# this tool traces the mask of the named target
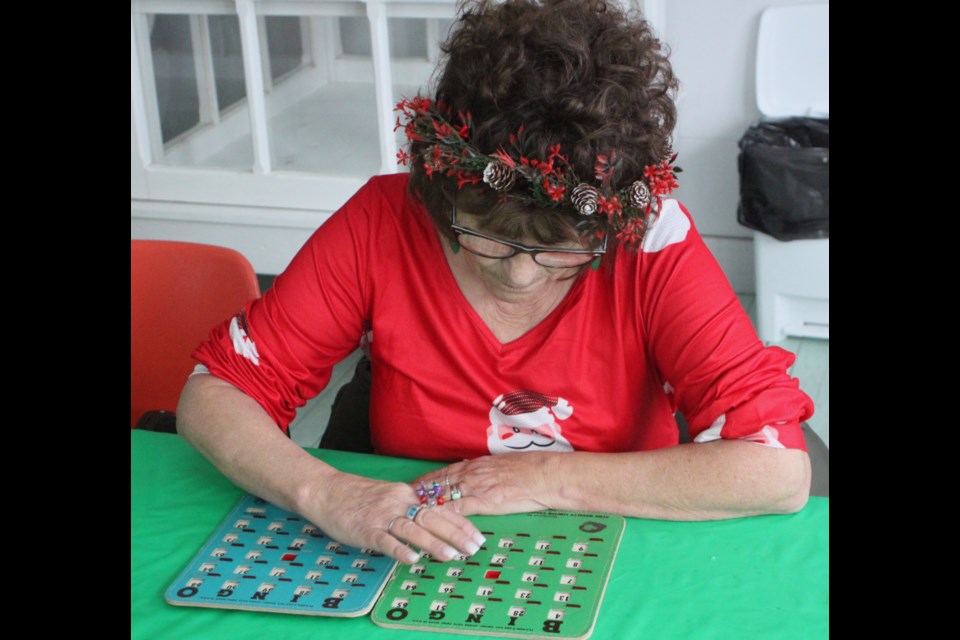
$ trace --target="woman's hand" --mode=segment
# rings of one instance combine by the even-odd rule
[[[472,556],[486,540],[475,526],[460,514],[452,510],[429,507],[419,509],[412,519],[406,516],[411,505],[419,505],[419,498],[409,484],[375,480],[340,472],[326,475],[319,481],[313,496],[302,511],[330,537],[342,543],[361,548],[375,548],[407,565],[419,559],[419,554],[404,543],[429,553],[435,558],[446,561],[461,553]]]
[[[465,514],[498,515],[538,511],[550,508],[557,481],[548,479],[547,464],[553,454],[543,453],[519,453],[513,454],[489,455],[454,463],[424,475],[414,481],[413,486],[419,486],[420,481],[428,485],[436,481],[443,487],[445,500],[442,511]],[[461,498],[454,501],[451,495],[458,488]]]
[[[404,563],[413,563],[419,556],[408,544],[446,561],[458,553],[473,555],[485,541],[478,530],[459,513],[432,508],[419,510],[412,519],[406,516],[410,505],[420,505],[415,492],[408,484],[374,480],[338,471],[307,452],[279,430],[271,418],[257,402],[232,385],[210,375],[195,375],[187,382],[177,412],[178,432],[239,487],[281,508],[300,514],[335,540],[351,546],[376,549]]]
[[[641,518],[694,521],[779,513],[795,513],[807,503],[810,484],[810,463],[807,453],[799,450],[777,449],[741,440],[719,440],[714,442],[685,444],[648,451],[611,453],[576,452],[560,453],[533,452],[485,456],[452,464],[423,476],[423,482],[450,483],[448,495],[458,488],[462,497],[442,506],[456,513],[496,515],[549,509],[609,513]]]

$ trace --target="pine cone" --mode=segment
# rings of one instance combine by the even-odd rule
[[[595,187],[585,183],[581,183],[572,190],[570,198],[580,215],[588,216],[596,213],[599,193]]]
[[[499,192],[503,192],[507,191],[514,185],[515,177],[513,169],[506,164],[496,160],[487,164],[483,173],[483,181]]]
[[[667,140],[667,142],[664,153],[660,161],[667,161],[670,165],[676,159],[676,155],[673,149],[672,142],[672,138]]]
[[[638,180],[632,184],[628,190],[629,203],[638,208],[644,208],[651,202],[651,197],[649,188],[645,182]]]

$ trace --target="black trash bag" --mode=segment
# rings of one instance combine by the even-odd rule
[[[761,121],[751,126],[739,141],[738,167],[740,176],[740,200],[738,208],[738,221],[741,225],[767,234],[781,241],[801,239],[820,239],[829,237],[829,119],[796,117],[781,120]]]

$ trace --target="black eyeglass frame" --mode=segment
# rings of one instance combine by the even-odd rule
[[[511,248],[513,252],[504,256],[490,256],[478,253],[461,244],[464,249],[473,254],[491,259],[508,259],[519,253],[529,254],[538,265],[548,268],[578,268],[590,263],[589,259],[582,264],[569,266],[555,266],[542,264],[536,257],[542,253],[555,253],[589,255],[594,259],[606,253],[607,237],[605,233],[601,246],[596,249],[562,249],[543,247],[529,247],[525,245],[484,234],[476,230],[461,226],[456,223],[456,206],[452,206],[451,215],[451,228],[458,240],[460,235],[471,235],[498,243]]]

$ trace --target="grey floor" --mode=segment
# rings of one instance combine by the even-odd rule
[[[797,359],[790,373],[800,381],[800,386],[815,402],[815,414],[808,422],[829,448],[829,340],[788,338],[776,345],[796,354]],[[331,406],[337,390],[351,378],[360,355],[358,350],[335,367],[327,388],[298,412],[296,419],[291,423],[290,430],[292,439],[302,446],[317,447],[329,420]],[[741,303],[755,323],[755,299],[753,295],[739,295]],[[267,286],[269,281],[263,281]]]

